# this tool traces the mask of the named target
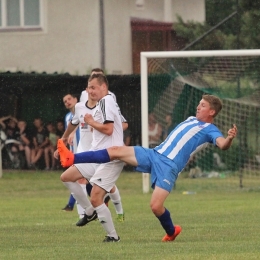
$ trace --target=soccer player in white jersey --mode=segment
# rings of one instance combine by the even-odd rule
[[[63,99],[64,107],[70,111],[65,116],[65,128],[66,130],[68,126],[74,115],[75,111],[75,106],[78,102],[78,98],[74,95],[70,93],[68,93],[64,95]],[[85,213],[83,208],[81,207],[79,203],[76,202],[75,198],[74,198],[72,193],[71,193],[67,204],[62,210],[68,211],[72,211],[74,207],[75,203],[77,203],[76,205],[77,206],[77,210],[80,220],[84,217]],[[75,133],[71,136],[71,140],[69,142],[70,150],[74,153],[77,151],[80,138],[80,133],[79,129],[75,129]],[[82,179],[78,180],[79,183],[84,193],[86,194],[86,181],[83,177]],[[80,153],[84,150],[79,150]]]
[[[115,161],[104,164],[79,164],[76,166],[72,166],[61,175],[61,179],[64,183],[73,193],[76,199],[81,205],[85,209],[86,215],[85,219],[87,223],[93,220],[97,217],[107,233],[107,235],[103,242],[118,242],[120,239],[116,232],[109,209],[106,206],[103,201],[105,195],[111,191],[123,168],[124,163],[120,161]],[[73,128],[72,124],[84,119],[83,123],[93,128],[93,139],[90,150],[94,150],[106,148],[115,145],[124,145],[123,138],[122,116],[119,107],[112,97],[108,92],[108,83],[106,77],[100,74],[94,74],[89,78],[88,85],[88,93],[90,98],[99,102],[98,103],[92,112],[86,113],[83,103],[78,103],[76,106],[76,112],[71,124],[69,125],[68,129]],[[82,178],[83,175],[93,186],[91,194],[91,204],[87,198],[83,196],[76,182],[78,178]],[[62,139],[66,142],[67,133],[65,132]]]
[[[90,150],[93,137],[92,131],[92,127],[86,123],[85,124],[84,117],[85,114],[92,114],[96,106],[97,101],[90,98],[85,102],[80,102],[75,105],[75,110],[74,115],[70,122],[68,131],[63,135],[66,136],[72,132],[73,132],[76,127],[78,127],[80,134],[80,138],[77,149],[77,152],[81,152]],[[124,214],[120,195],[119,191],[115,185],[107,196],[110,196],[111,200],[114,205],[117,215],[117,220],[123,223],[124,219]],[[78,226],[83,226],[88,223],[89,215],[85,214],[76,224]],[[72,168],[73,171],[85,172],[86,165],[82,164]],[[125,124],[127,124],[125,119],[122,115],[122,123],[126,128]],[[94,215],[92,211],[90,215]],[[90,171],[90,173],[92,172],[94,171]],[[83,192],[82,194],[81,196],[83,196]]]
[[[110,191],[109,195],[107,194],[104,200],[107,206],[110,199],[111,198],[117,213],[117,221],[122,222],[124,222],[124,215],[122,207],[122,204],[119,191],[115,185],[113,189]],[[89,100],[88,95],[87,87],[86,90],[83,90],[80,97],[80,102],[82,102],[85,104],[88,100],[91,102],[95,102],[93,101],[95,100]],[[105,75],[103,70],[100,68],[95,68],[91,70],[91,72],[90,77],[94,74],[100,74]],[[128,128],[128,124],[123,116],[122,115],[122,120],[123,130],[125,130]],[[88,195],[90,196],[92,188],[92,185],[89,183],[87,183],[86,187]],[[86,224],[87,224],[87,220],[85,223],[86,216],[75,225],[82,226]],[[112,96],[116,103],[116,97],[114,93],[110,91],[107,92]],[[85,150],[86,151],[89,149]]]
[[[188,118],[173,129],[164,142],[152,149],[136,146],[132,147],[128,146],[117,146],[101,150],[76,154],[72,154],[66,147],[60,139],[58,142],[58,147],[61,163],[64,166],[80,163],[106,163],[115,160],[120,160],[136,167],[137,171],[150,173],[153,191],[150,204],[152,212],[157,217],[166,233],[162,240],[163,242],[175,240],[181,231],[181,227],[173,224],[169,211],[164,206],[165,201],[171,191],[178,176],[195,153],[204,148],[210,143],[216,146],[222,150],[227,150],[231,145],[233,140],[237,134],[237,128],[235,124],[228,131],[226,139],[218,128],[213,123],[214,119],[222,108],[222,103],[220,99],[213,95],[203,95],[201,100],[197,106],[196,115]]]

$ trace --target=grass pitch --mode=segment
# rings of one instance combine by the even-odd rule
[[[258,191],[242,191],[238,189],[231,192],[210,188],[213,184],[214,188],[222,183],[212,179],[208,189],[197,189],[197,193],[192,195],[182,195],[183,191],[196,187],[202,187],[206,183],[200,185],[200,180],[179,179],[176,188],[170,195],[166,202],[166,207],[170,210],[174,223],[181,225],[183,229],[181,233],[174,242],[162,243],[161,239],[165,234],[158,221],[150,211],[149,204],[151,194],[142,194],[142,175],[138,173],[122,173],[117,183],[120,191],[125,212],[125,223],[116,222],[116,215],[112,204],[109,205],[114,221],[116,229],[122,240],[118,243],[102,243],[105,233],[98,221],[93,222],[86,226],[81,228],[74,226],[78,219],[76,209],[72,212],[64,212],[60,209],[67,203],[69,193],[59,179],[60,172],[33,172],[5,171],[0,181],[0,259],[92,259],[121,259],[158,259],[162,260],[175,259],[260,259],[260,204]],[[192,187],[192,181],[197,184]]]

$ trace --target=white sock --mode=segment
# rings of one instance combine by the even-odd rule
[[[77,205],[76,203],[77,207],[77,211],[80,219],[81,218],[84,216],[85,212],[84,208],[77,202],[76,201]],[[81,187],[87,198],[86,185],[84,184],[80,184]]]
[[[77,211],[80,219],[81,218],[84,216],[85,212],[84,208],[77,202],[76,201]]]
[[[115,192],[113,193],[109,193],[109,195],[111,199],[111,200],[113,203],[117,214],[123,214],[123,210],[120,194],[118,189],[115,185]]]
[[[110,211],[107,206],[106,207],[105,203],[104,203],[99,206],[95,208],[96,212],[97,212],[98,218],[103,227],[107,233],[108,236],[113,237],[116,239],[118,239],[118,235],[117,234],[113,223],[112,218]]]
[[[66,187],[70,190],[76,200],[81,206],[85,211],[87,215],[92,215],[94,211],[94,209],[92,205],[87,197],[85,192],[83,190],[78,182],[63,182]]]

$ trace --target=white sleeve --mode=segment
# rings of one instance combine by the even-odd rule
[[[117,102],[116,97],[116,96],[113,92],[109,91],[109,93],[113,98],[115,102]]]
[[[71,120],[71,124],[74,125],[78,125],[80,122],[78,113],[77,104],[75,106],[75,112]]]
[[[87,102],[88,98],[88,94],[86,90],[82,91],[80,98],[80,102],[85,102],[83,103]]]

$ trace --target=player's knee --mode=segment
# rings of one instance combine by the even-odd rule
[[[104,201],[100,200],[100,198],[92,194],[90,201],[93,206],[93,207],[97,207],[101,205],[103,202]]]
[[[160,216],[162,213],[163,206],[156,203],[150,203],[150,207],[155,216]]]
[[[63,182],[67,181],[64,179],[66,179],[63,174],[60,176],[60,180]]]
[[[60,177],[60,180],[63,182],[67,182],[72,181],[69,177],[68,175],[63,173]]]
[[[150,203],[150,207],[153,213],[156,215],[156,213],[158,210],[158,208],[156,204],[154,203]]]
[[[120,158],[120,157],[122,154],[122,150],[123,146],[115,146],[111,147],[107,149],[110,159],[113,160]]]

